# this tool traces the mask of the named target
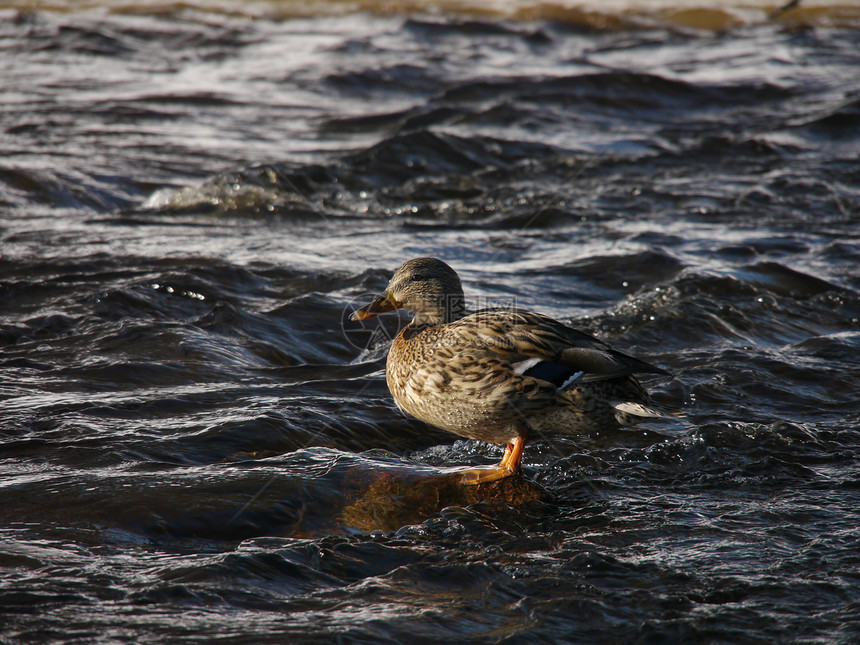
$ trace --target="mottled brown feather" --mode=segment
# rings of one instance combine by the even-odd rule
[[[458,435],[495,443],[509,443],[530,433],[581,433],[634,421],[634,415],[616,410],[615,405],[626,402],[629,408],[651,410],[657,407],[632,373],[667,373],[663,370],[613,349],[603,341],[540,314],[515,308],[480,311],[466,316],[460,279],[447,264],[432,258],[419,258],[405,263],[395,272],[384,298],[416,313],[413,322],[396,337],[389,352],[386,372],[388,385],[398,406],[409,414]],[[585,373],[567,389],[559,389],[553,383],[516,372],[515,365],[530,358],[551,361]]]

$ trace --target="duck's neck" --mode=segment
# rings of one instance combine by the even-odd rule
[[[425,327],[449,323],[459,319],[466,315],[465,300],[463,294],[450,294],[441,298],[439,302],[432,303],[432,305],[413,311],[414,315],[412,328]]]

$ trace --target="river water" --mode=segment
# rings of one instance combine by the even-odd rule
[[[3,642],[523,642],[528,643],[857,642],[860,625],[860,11],[848,4],[810,4],[778,14],[762,2],[716,9],[703,3],[577,5],[440,3],[421,13],[408,3],[225,2],[6,2],[0,8],[0,637]],[[447,468],[495,462],[502,449],[457,438],[398,413],[382,373],[388,341],[404,318],[349,324],[351,310],[379,292],[400,262],[423,254],[443,258],[460,272],[471,305],[517,304],[554,316],[673,373],[647,383],[658,395],[684,403],[686,416],[615,432],[535,443],[526,448],[523,482],[486,495],[433,484]]]

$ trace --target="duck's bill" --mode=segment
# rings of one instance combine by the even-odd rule
[[[362,320],[372,318],[380,314],[392,311],[400,308],[401,304],[386,294],[377,298],[369,304],[355,311],[349,319],[353,321]]]

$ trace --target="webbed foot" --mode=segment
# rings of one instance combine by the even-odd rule
[[[461,483],[465,485],[473,485],[491,483],[512,476],[520,471],[523,451],[525,444],[525,439],[524,435],[519,435],[512,442],[507,444],[505,453],[499,465],[470,468],[462,471]]]
[[[488,466],[470,468],[460,471],[461,477],[461,483],[464,485],[476,485],[494,482],[514,475],[516,471],[510,469],[501,465]]]

